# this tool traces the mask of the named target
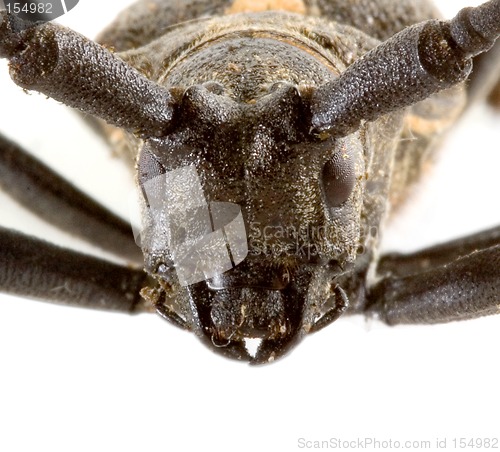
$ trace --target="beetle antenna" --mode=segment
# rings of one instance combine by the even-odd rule
[[[472,69],[472,57],[490,49],[500,34],[500,0],[492,0],[477,7],[463,9],[450,21],[431,20],[409,27],[398,33],[369,52],[353,64],[337,79],[319,87],[312,97],[311,131],[315,133],[323,133],[338,137],[346,136],[359,128],[361,121],[372,121],[383,115],[408,106],[425,99],[433,94],[466,80]]]
[[[173,98],[167,90],[145,77],[132,67],[102,46],[67,28],[50,23],[32,23],[24,20],[0,10],[0,57],[9,58],[11,76],[18,85],[29,90],[35,90],[75,108],[103,119],[110,124],[126,129],[141,136],[163,136],[171,124],[173,113]]]

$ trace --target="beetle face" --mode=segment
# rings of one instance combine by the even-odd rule
[[[189,87],[180,101],[177,128],[167,138],[146,141],[139,159],[139,180],[145,200],[144,225],[141,241],[148,272],[156,278],[164,293],[161,303],[176,311],[209,345],[226,355],[255,362],[269,361],[285,353],[328,308],[337,276],[355,260],[359,238],[362,186],[361,175],[364,171],[362,146],[356,134],[337,140],[322,140],[309,134],[307,95],[301,96],[295,87],[288,85],[274,87],[268,94],[251,103],[238,103],[225,96],[221,84]],[[254,357],[250,355],[244,345],[248,337],[262,340]]]

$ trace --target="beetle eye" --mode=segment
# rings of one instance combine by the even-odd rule
[[[354,162],[352,156],[343,148],[332,157],[325,165],[322,172],[322,186],[327,206],[331,208],[338,207],[348,199],[353,190],[356,181],[354,169]]]

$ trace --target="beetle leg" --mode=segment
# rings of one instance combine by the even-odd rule
[[[431,247],[411,254],[390,253],[382,256],[378,264],[377,273],[383,276],[404,278],[413,274],[420,273],[439,267],[479,250],[483,250],[491,247],[500,244],[500,226],[494,228]]]
[[[140,296],[140,291],[147,277],[146,272],[114,264],[101,259],[62,248],[36,238],[8,229],[0,228],[0,291],[51,301],[59,302],[74,306],[129,312],[135,312],[147,309]]]
[[[53,225],[117,255],[138,262],[142,262],[142,253],[134,241],[130,224],[121,219],[83,193],[48,167],[30,155],[17,145],[0,134],[0,187],[32,212]]]
[[[116,126],[124,128],[141,136],[163,136],[169,128],[173,113],[173,101],[169,92],[144,76],[105,48],[66,28],[50,23],[30,23],[8,14],[4,11],[0,11],[0,57],[9,58],[11,76],[18,85],[26,89],[38,91],[79,110],[99,117]]]
[[[368,303],[366,311],[377,315],[388,324],[438,323],[479,317],[500,312],[500,227],[496,229],[472,236],[462,242],[452,242],[456,247],[449,245],[442,245],[403,258],[397,255],[385,257],[382,267],[388,274],[370,290],[367,296]],[[440,252],[449,258],[448,262],[444,264]]]

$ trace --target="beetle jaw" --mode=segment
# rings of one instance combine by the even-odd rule
[[[214,351],[234,359],[248,361],[254,365],[273,361],[284,354],[303,337],[302,322],[304,307],[304,299],[294,293],[294,289],[275,290],[250,287],[213,290],[204,281],[188,288],[191,306],[196,319],[196,331],[202,341]],[[258,345],[256,350],[249,350],[249,344],[253,339]]]
[[[175,317],[181,317],[185,328],[196,334],[204,344],[214,352],[229,358],[254,364],[264,364],[272,362],[284,356],[296,346],[306,334],[316,331],[315,324],[335,303],[334,286],[336,292],[337,288],[335,281],[339,270],[335,265],[329,267],[314,265],[298,268],[285,284],[281,281],[277,282],[275,277],[268,277],[268,285],[263,279],[256,284],[242,284],[238,276],[234,278],[224,278],[238,270],[238,266],[221,275],[222,285],[215,277],[186,286],[164,280],[156,274],[157,289],[147,289],[148,293],[156,293],[156,300],[149,297],[160,315],[172,321],[172,315],[165,315],[166,310]],[[345,297],[342,306],[338,305],[338,316],[344,312],[347,306]]]

